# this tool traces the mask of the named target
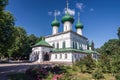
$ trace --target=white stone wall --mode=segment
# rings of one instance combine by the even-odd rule
[[[82,35],[82,29],[78,28],[77,31],[78,34],[81,35]]]
[[[71,32],[67,32],[69,33],[66,33],[54,36],[48,37],[44,40],[47,42],[48,42],[52,47],[54,43],[56,49],[57,47],[57,42],[59,44],[59,48],[62,48],[63,44],[64,40],[66,44],[66,48],[73,48],[73,43],[74,41],[74,46],[78,46],[77,47],[76,49],[80,49],[80,45],[83,49],[83,50],[87,50],[87,40],[82,37],[80,37],[80,36],[75,34]]]
[[[51,56],[51,60],[49,61],[54,62],[72,62],[72,53],[52,53]],[[66,54],[67,57],[65,57]],[[57,56],[57,57],[56,58],[56,56]]]
[[[53,26],[53,29],[52,34],[57,34],[58,32],[58,27],[57,26]]]
[[[50,51],[52,51],[52,48],[44,47],[35,47],[33,48],[32,49],[32,53],[30,55],[30,61],[42,62],[43,60],[43,52],[46,53],[46,52],[50,54]]]
[[[72,59],[74,63],[76,60],[80,60],[80,58],[82,58],[88,55],[84,53],[73,53],[72,55]]]
[[[72,34],[71,32],[71,37],[72,47],[73,45],[73,41],[75,45],[77,44],[77,50],[78,49],[79,49],[81,45],[83,49],[83,50],[87,50],[87,45],[88,41],[82,37],[78,36],[80,35]],[[75,43],[76,43],[76,44],[75,44]]]
[[[54,43],[55,47],[56,49],[57,47],[57,42],[59,44],[59,48],[62,48],[63,44],[63,43],[65,40],[66,48],[69,48],[71,46],[70,43],[70,33],[65,33],[67,34],[63,34],[50,37],[46,38],[45,39],[46,43],[47,41],[52,47]]]

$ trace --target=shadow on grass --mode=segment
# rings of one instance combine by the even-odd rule
[[[24,73],[20,72],[18,73],[13,73],[6,75],[8,76],[8,80],[32,80]]]

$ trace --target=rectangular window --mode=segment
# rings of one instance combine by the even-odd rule
[[[57,54],[55,54],[55,59],[57,59]]]
[[[60,54],[60,60],[62,58],[62,54]]]
[[[65,59],[67,59],[67,54],[65,54]]]
[[[67,47],[66,46],[65,40],[62,45],[63,48]]]
[[[57,43],[57,49],[59,49],[59,43]]]

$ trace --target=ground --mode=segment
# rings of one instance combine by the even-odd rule
[[[0,63],[0,80],[7,80],[7,75],[11,73],[20,72],[22,72],[29,68],[29,67],[39,65],[37,64],[25,62],[13,62],[11,63]]]

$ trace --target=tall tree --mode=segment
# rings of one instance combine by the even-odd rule
[[[114,74],[118,73],[120,70],[120,64],[119,66],[120,61],[119,56],[120,58],[120,50],[119,52],[120,48],[120,40],[116,39],[112,39],[110,40],[103,45],[98,51],[99,51],[100,54],[101,52],[100,64],[101,62],[101,68],[103,72],[110,72]]]
[[[4,9],[8,3],[8,0],[0,0],[0,54],[2,55],[6,55],[6,54],[8,50],[11,46],[14,41],[12,40],[14,40],[13,37],[13,33],[14,19],[13,15],[9,12],[4,10]]]
[[[7,4],[8,4],[8,0],[0,0],[0,11],[3,11]]]
[[[119,40],[120,38],[120,26],[118,29],[118,33],[117,33]]]
[[[15,30],[14,31],[15,40],[13,44],[12,45],[11,49],[9,49],[8,55],[12,56],[11,55],[11,53],[13,57],[17,57],[18,58],[24,55],[26,50],[27,44],[27,34],[25,30],[21,27],[14,27]]]

